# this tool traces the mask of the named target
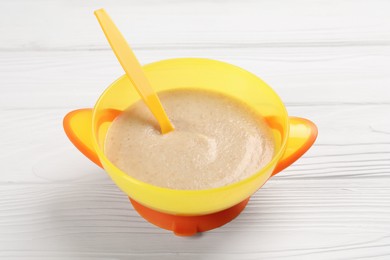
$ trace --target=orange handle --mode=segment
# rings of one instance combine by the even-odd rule
[[[302,156],[313,144],[316,139],[318,134],[318,130],[315,124],[307,119],[296,117],[289,117],[290,123],[290,129],[289,138],[287,142],[287,147],[284,154],[280,160],[273,173],[272,176],[278,173],[289,166]]]
[[[99,166],[102,167],[101,163],[93,147],[92,140],[92,109],[80,109],[72,111],[65,116],[63,121],[63,125],[65,132],[70,140],[76,147],[82,153],[93,162]]]
[[[278,173],[293,163],[303,155],[312,145],[317,137],[318,131],[314,123],[306,119],[295,117],[290,117],[290,132],[286,150],[282,158],[274,170],[272,176]],[[63,122],[64,129],[69,139],[76,147],[82,153],[93,162],[99,166],[102,167],[102,166],[98,157],[94,150],[92,143],[92,109],[78,109],[67,114],[64,119]],[[106,112],[105,121],[112,121],[121,111],[112,110]]]

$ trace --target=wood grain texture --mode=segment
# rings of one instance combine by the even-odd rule
[[[280,174],[277,178],[296,179],[333,179],[346,178],[350,179],[361,178],[380,178],[389,179],[390,163],[390,122],[386,120],[390,105],[338,105],[328,106],[297,105],[288,107],[290,114],[309,118],[315,122],[320,130],[318,139],[315,144],[303,158]],[[67,139],[62,128],[62,118],[69,111],[68,107],[64,109],[51,108],[43,109],[38,108],[34,109],[3,109],[0,113],[2,120],[2,134],[0,140],[4,152],[0,156],[4,170],[1,176],[0,182],[26,183],[69,182],[80,181],[92,182],[96,177],[99,184],[101,180],[101,174],[90,174],[101,171],[81,155]],[[24,163],[18,163],[22,157]]]
[[[182,57],[206,57],[235,64],[259,76],[275,89],[282,99],[289,105],[309,104],[314,105],[355,104],[390,104],[390,75],[387,68],[390,63],[390,47],[349,47],[331,48],[319,47],[314,49],[306,48],[289,48],[256,48],[241,50],[237,48],[226,50],[215,49],[197,50],[141,50],[136,52],[143,64],[163,59]],[[33,52],[0,52],[0,69],[5,76],[0,77],[0,85],[3,91],[0,97],[0,107],[9,108],[15,108],[29,107],[31,103],[36,107],[75,107],[92,106],[102,91],[112,82],[122,74],[122,70],[111,51]]]
[[[197,237],[185,238],[175,237],[171,233],[157,228],[142,220],[132,208],[124,195],[112,184],[37,184],[33,185],[15,184],[1,187],[1,211],[0,225],[3,235],[0,240],[0,256],[8,258],[29,255],[37,257],[76,257],[126,258],[133,257],[148,258],[179,259],[183,257],[191,259],[207,258],[220,259],[233,259],[242,258],[251,259],[289,257],[297,259],[313,259],[313,257],[332,258],[373,257],[379,254],[386,256],[390,255],[388,231],[390,227],[388,216],[390,212],[390,203],[389,188],[387,184],[375,181],[362,182],[354,180],[310,181],[290,180],[286,181],[276,178],[265,185],[251,200],[246,210],[233,222],[221,228]]]
[[[390,259],[390,123],[388,119],[390,110],[390,1],[319,1],[296,0],[264,1],[205,1],[152,0],[142,1],[18,1],[0,1],[0,160],[2,167],[0,174],[0,259],[271,259]],[[78,152],[67,139],[62,128],[62,118],[69,110],[92,106],[100,94],[109,84],[123,73],[108,46],[92,12],[99,7],[105,7],[134,48],[137,55],[144,64],[158,60],[179,57],[205,57],[233,63],[258,75],[271,85],[286,103],[289,114],[309,118],[319,126],[318,142],[298,162],[273,178],[253,196],[246,210],[234,221],[223,227],[192,238],[177,237],[146,222],[133,210],[125,195],[113,184],[107,175]]]
[[[330,47],[358,45],[381,46],[388,46],[390,39],[388,10],[390,5],[384,0],[368,1],[364,0],[312,1],[308,0],[280,1],[235,0],[231,1],[211,0],[190,1],[167,0],[127,1],[58,1],[42,0],[32,1],[21,0],[1,2],[0,32],[4,40],[0,44],[2,50],[100,50],[109,48],[92,13],[94,9],[105,7],[134,48],[151,49],[210,48],[223,48],[234,46],[245,48],[249,46],[264,47],[298,46],[311,47],[323,46]]]

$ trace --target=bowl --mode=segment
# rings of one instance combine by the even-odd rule
[[[107,131],[114,119],[124,110],[141,99],[125,74],[110,85],[99,98],[93,109],[83,109],[70,112],[64,119],[65,132],[78,149],[93,161],[104,168],[115,184],[134,201],[138,204],[158,212],[178,216],[196,216],[212,214],[228,209],[246,200],[253,194],[272,176],[290,165],[305,153],[315,141],[317,134],[317,128],[312,122],[306,119],[294,117],[289,117],[285,106],[273,89],[255,75],[239,67],[226,63],[209,59],[191,58],[179,58],[155,62],[144,66],[145,73],[156,92],[180,89],[193,89],[217,92],[240,100],[248,105],[264,118],[272,132],[274,138],[275,150],[272,160],[264,167],[249,177],[238,182],[223,187],[201,190],[177,190],[154,186],[136,179],[126,174],[109,161],[104,152],[104,144]]]

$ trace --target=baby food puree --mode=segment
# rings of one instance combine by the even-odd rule
[[[132,105],[115,119],[108,131],[106,138],[104,151],[108,159],[124,172],[137,179],[157,186],[183,190],[197,190],[213,188],[227,185],[244,179],[257,172],[272,159],[274,151],[274,144],[271,132],[262,117],[240,101],[218,93],[189,89],[187,90],[176,90],[159,93],[160,100],[175,128],[172,132],[162,135],[158,123],[142,100]]]

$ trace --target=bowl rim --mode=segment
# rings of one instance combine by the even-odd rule
[[[125,180],[127,182],[131,182],[136,185],[141,186],[145,189],[153,190],[156,192],[165,192],[174,193],[178,196],[208,194],[218,193],[224,191],[230,190],[243,185],[249,182],[251,182],[259,176],[269,171],[271,176],[272,172],[282,157],[286,149],[289,136],[289,130],[290,126],[288,121],[289,119],[286,108],[283,102],[274,90],[260,78],[254,74],[240,67],[229,63],[207,58],[173,58],[171,59],[166,59],[157,61],[144,65],[143,69],[147,70],[152,67],[165,63],[180,62],[202,62],[213,63],[218,66],[228,66],[237,70],[239,70],[252,77],[254,77],[258,80],[273,93],[281,105],[286,128],[282,136],[282,142],[279,150],[267,164],[257,172],[242,180],[223,186],[208,189],[194,190],[189,190],[173,189],[162,187],[147,183],[132,177],[118,168],[111,162],[108,159],[97,143],[96,129],[95,128],[96,109],[110,90],[115,85],[126,77],[126,74],[119,77],[108,86],[99,97],[93,108],[92,121],[92,140],[93,146],[99,158],[102,162],[103,168],[107,165],[117,170],[113,173],[106,171],[109,175],[115,174],[115,177]]]

